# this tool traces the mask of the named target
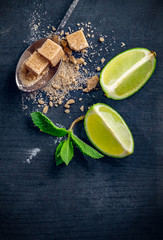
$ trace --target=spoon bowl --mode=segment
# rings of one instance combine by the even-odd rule
[[[35,42],[28,47],[21,56],[17,65],[16,70],[15,79],[16,77],[16,82],[18,89],[24,92],[33,92],[40,89],[44,87],[54,79],[61,65],[62,61],[61,59],[58,64],[54,67],[50,66],[48,72],[40,78],[37,82],[30,86],[28,86],[24,85],[19,76],[19,72],[22,66],[22,65],[31,54],[43,45],[43,43],[48,39],[47,38],[41,39]]]

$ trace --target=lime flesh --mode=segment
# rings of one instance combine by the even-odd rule
[[[133,94],[141,88],[147,81],[150,77],[154,71],[156,63],[155,53],[143,48],[137,48],[128,50],[120,54],[111,60],[104,68],[101,73],[100,78],[100,83],[102,88],[106,94],[108,98],[119,99],[123,99],[128,97]]]
[[[120,115],[114,110],[108,106],[104,104],[99,103],[94,105],[93,105],[87,113],[84,120],[85,128],[88,137],[95,147],[99,149],[100,151],[109,156],[121,158],[131,154],[134,150],[134,143],[132,135],[128,127]]]

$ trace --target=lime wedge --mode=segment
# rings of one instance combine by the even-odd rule
[[[101,86],[107,97],[114,99],[123,99],[128,97],[133,94],[141,88],[147,81],[151,76],[154,71],[156,64],[156,53],[148,50],[144,48],[135,48],[126,51],[118,55],[111,60],[107,64],[103,69],[100,76],[100,82]]]
[[[106,155],[113,157],[121,158],[129,155],[133,153],[134,149],[134,143],[132,135],[128,127],[125,122],[119,114],[114,110],[110,107],[104,104],[98,103],[94,105],[88,110],[88,111],[85,117],[84,124],[87,135],[90,140],[94,146]]]

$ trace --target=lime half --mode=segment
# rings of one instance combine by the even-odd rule
[[[104,104],[99,103],[94,105],[88,110],[88,111],[85,117],[84,123],[86,132],[88,137],[94,146],[106,155],[113,157],[121,158],[130,155],[134,150],[134,143],[132,135],[128,127],[125,122],[119,114],[114,110],[110,107]]]
[[[156,53],[148,50],[144,48],[135,48],[126,51],[118,55],[111,60],[107,64],[103,69],[100,76],[100,82],[101,86],[107,97],[114,99],[123,99],[128,97],[133,94],[141,88],[147,81],[151,76],[154,71],[156,64]]]

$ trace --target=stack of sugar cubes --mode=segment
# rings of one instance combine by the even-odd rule
[[[47,39],[42,46],[31,55],[25,63],[26,68],[37,77],[40,76],[49,65],[54,66],[52,67],[56,66],[59,61],[63,58],[64,54],[62,47],[53,41],[49,39]],[[80,51],[83,49],[88,47],[88,43],[86,39],[82,30],[79,30],[67,36],[66,37],[68,43],[70,48],[75,51]]]
[[[57,64],[62,58],[64,54],[63,50],[62,50],[61,46],[60,46],[51,40],[49,39],[47,39],[43,45],[29,57],[25,64],[27,69],[33,73],[34,75],[38,76],[44,71],[46,67],[50,64],[53,66],[56,66]]]

